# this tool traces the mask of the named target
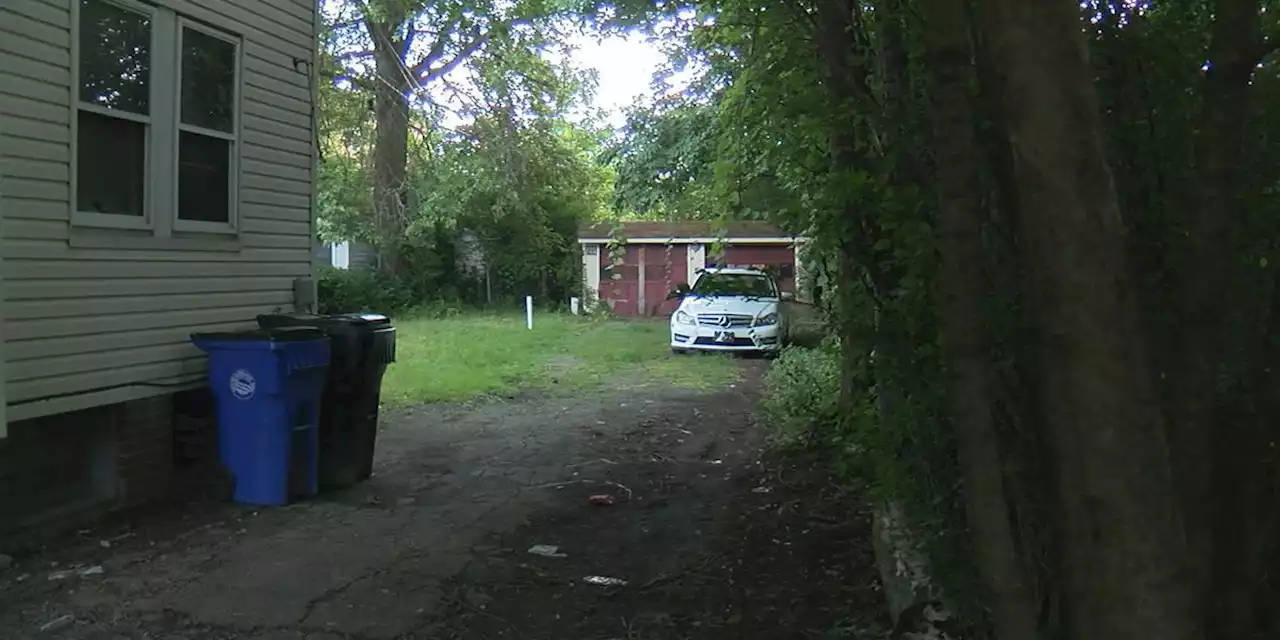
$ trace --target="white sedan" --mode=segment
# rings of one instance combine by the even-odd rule
[[[731,352],[778,352],[786,341],[788,322],[782,301],[792,299],[792,295],[779,290],[776,280],[764,271],[744,268],[708,268],[700,272],[692,287],[681,285],[670,297],[679,297],[682,301],[670,320],[671,349],[678,354],[693,350]]]

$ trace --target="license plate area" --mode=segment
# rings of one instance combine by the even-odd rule
[[[716,343],[732,343],[735,338],[733,331],[719,331],[715,332],[714,339]]]

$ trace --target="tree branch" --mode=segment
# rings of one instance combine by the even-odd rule
[[[371,49],[347,52],[336,56],[335,59],[341,62],[347,62],[359,58],[367,58],[375,55],[375,51]]]
[[[420,83],[425,83],[436,78],[446,75],[475,53],[491,39],[491,31],[483,34],[473,31],[471,42],[460,50],[447,62],[437,67],[432,65],[439,60],[443,54],[437,50],[445,40],[441,40],[433,51],[437,55],[433,57],[431,53],[413,68],[414,77]]]
[[[1260,63],[1264,59],[1280,48],[1280,20],[1263,25],[1263,36],[1256,54],[1256,63]]]

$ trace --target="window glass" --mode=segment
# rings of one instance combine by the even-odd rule
[[[231,222],[232,154],[234,148],[237,44],[185,26],[181,32],[181,84],[178,189],[178,219],[205,222]]]
[[[236,45],[232,43],[194,29],[184,28],[182,32],[182,57],[181,120],[183,124],[229,133],[234,131],[234,116],[236,69]]]
[[[84,103],[141,114],[149,114],[151,22],[150,17],[101,0],[81,0],[79,43],[79,98]]]
[[[777,293],[772,278],[763,275],[708,272],[699,277],[692,290],[693,295],[710,297],[725,296],[776,297]]]
[[[231,162],[231,142],[223,139],[184,131],[180,133],[179,146],[179,218],[183,220],[210,222],[230,222]]]
[[[151,20],[149,16],[102,0],[80,0],[78,97],[76,155],[76,205],[77,211],[139,217],[144,216],[148,129],[150,118]]]
[[[144,216],[144,205],[147,126],[142,123],[81,110],[78,114],[77,181],[77,211],[136,216]]]

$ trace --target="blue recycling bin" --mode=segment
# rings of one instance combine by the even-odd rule
[[[234,502],[256,505],[286,505],[291,496],[314,496],[318,489],[318,429],[322,392],[330,356],[329,338],[315,328],[280,328],[240,332],[192,334],[193,344],[208,354],[208,382],[215,399],[220,459],[235,482]]]

